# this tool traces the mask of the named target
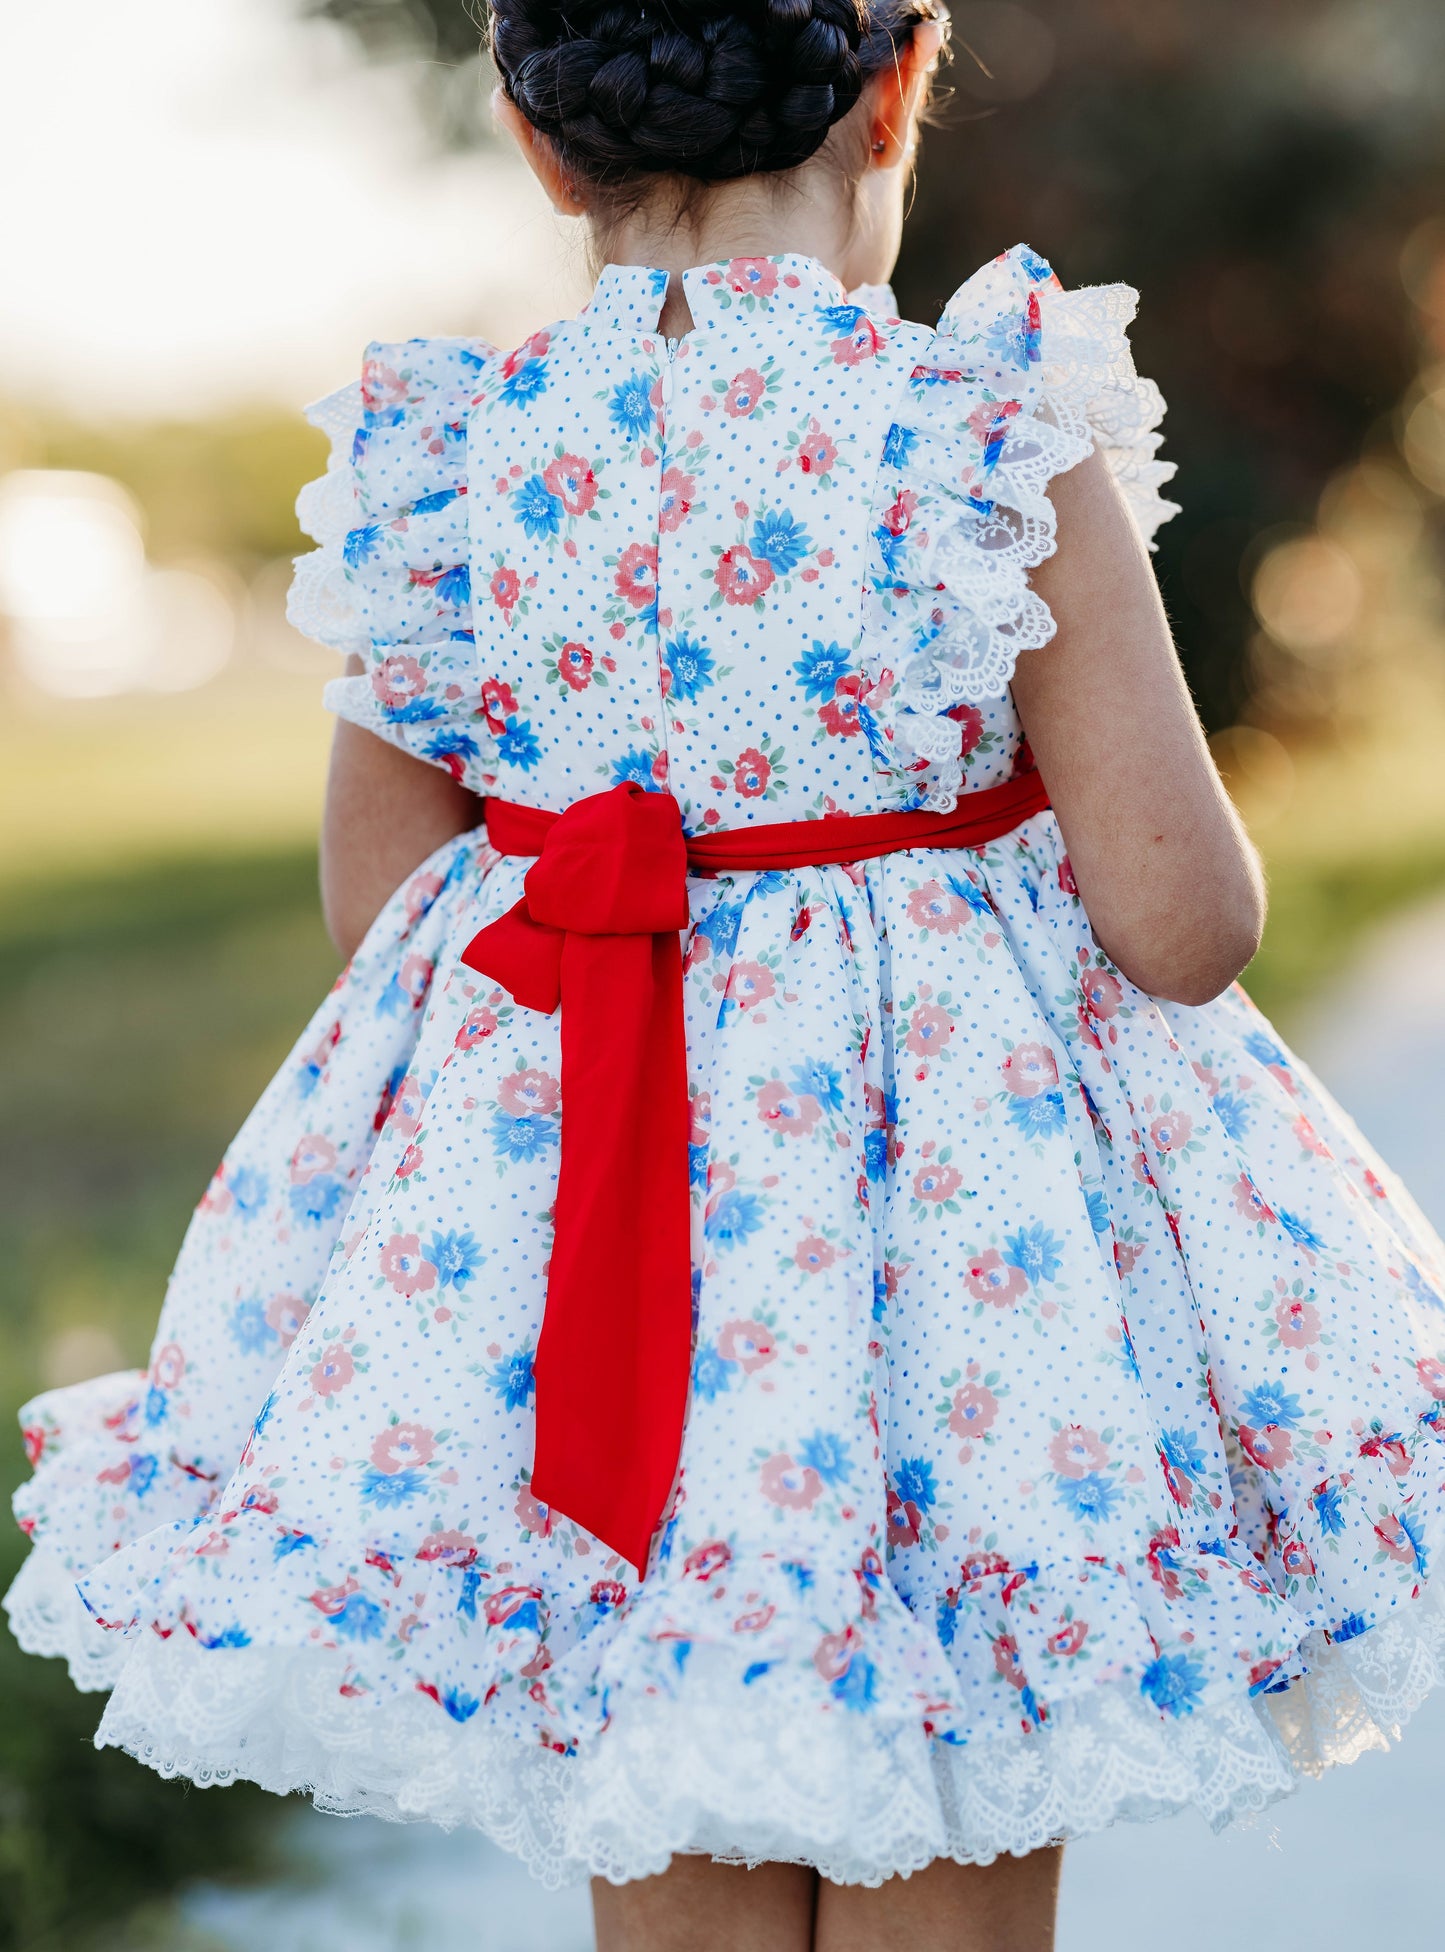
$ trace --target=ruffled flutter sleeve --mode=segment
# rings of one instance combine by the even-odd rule
[[[308,408],[309,420],[331,437],[332,450],[326,474],[302,490],[296,509],[302,526],[321,546],[298,560],[288,606],[289,621],[305,635],[363,661],[364,671],[332,680],[325,693],[327,707],[485,794],[492,782],[494,748],[483,717],[473,641],[468,523],[467,426],[470,407],[492,348],[472,340],[426,339],[368,348],[360,380]]]
[[[1029,584],[1029,572],[1056,549],[1056,523],[1047,485],[1097,448],[1116,479],[1145,543],[1177,508],[1158,492],[1175,468],[1157,458],[1164,403],[1156,385],[1136,374],[1126,336],[1138,295],[1122,284],[1064,291],[1043,258],[1019,245],[971,276],[951,298],[931,343],[914,367],[885,445],[873,535],[868,611],[869,655],[892,684],[894,759],[914,780],[920,804],[944,811],[954,806],[962,780],[956,711],[1003,696],[1021,652],[1044,645],[1054,634],[1054,619]]]

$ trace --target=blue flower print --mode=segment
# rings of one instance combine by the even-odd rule
[[[348,568],[360,568],[380,552],[380,528],[375,524],[350,531],[345,538],[343,546],[343,560]]]
[[[413,1467],[391,1472],[383,1471],[369,1465],[361,1475],[361,1498],[379,1509],[390,1509],[404,1505],[423,1492],[426,1486],[426,1478],[423,1469]]]
[[[463,610],[471,603],[470,565],[463,563],[448,570],[437,581],[434,592],[438,600]]]
[[[1404,1281],[1407,1290],[1419,1304],[1435,1310],[1445,1309],[1445,1298],[1427,1281],[1419,1268],[1412,1262],[1407,1260],[1404,1265]]]
[[[1159,1431],[1160,1446],[1171,1469],[1186,1479],[1196,1482],[1205,1476],[1207,1468],[1206,1461],[1198,1439],[1194,1433],[1178,1426]]]
[[[924,1457],[900,1459],[893,1476],[894,1486],[900,1499],[906,1503],[914,1504],[921,1511],[930,1509],[937,1500],[937,1487],[932,1465]]]
[[[710,650],[702,643],[681,634],[669,640],[664,650],[664,661],[670,676],[669,698],[681,702],[692,702],[714,682],[715,661]]]
[[[1318,1252],[1323,1250],[1325,1243],[1323,1239],[1307,1220],[1281,1208],[1278,1212],[1278,1218],[1281,1225],[1295,1243],[1309,1252]]]
[[[533,358],[526,361],[506,379],[500,391],[499,399],[511,406],[526,404],[546,390],[549,380],[546,360]]]
[[[831,1683],[832,1697],[846,1708],[856,1711],[866,1710],[874,1704],[877,1694],[875,1664],[861,1653],[854,1653],[846,1670]]]
[[[233,1170],[228,1168],[224,1177],[224,1184],[229,1190],[235,1207],[246,1218],[260,1210],[268,1203],[269,1183],[265,1176],[249,1166],[242,1166]]]
[[[784,510],[764,511],[758,515],[754,522],[749,545],[753,554],[767,560],[777,576],[785,576],[800,564],[814,546],[805,528]]]
[[[981,916],[990,916],[994,913],[993,906],[986,892],[967,875],[948,874],[945,878],[947,888],[967,905],[974,914]]]
[[[146,1391],[143,1407],[144,1420],[148,1426],[153,1427],[164,1421],[167,1415],[169,1407],[166,1392],[152,1384]]]
[[[1175,1653],[1156,1657],[1143,1672],[1140,1683],[1141,1692],[1163,1713],[1178,1718],[1192,1713],[1205,1685],[1203,1664],[1198,1656]]]
[[[839,1070],[821,1059],[812,1059],[792,1067],[790,1079],[794,1089],[801,1095],[811,1095],[826,1111],[837,1114],[842,1112],[844,1105],[843,1081]]]
[[[1345,1517],[1340,1490],[1337,1484],[1327,1480],[1316,1488],[1308,1500],[1315,1513],[1323,1533],[1327,1536],[1339,1536],[1345,1530]]]
[[[1368,1630],[1368,1622],[1364,1615],[1357,1611],[1353,1611],[1342,1618],[1336,1627],[1329,1631],[1328,1638],[1334,1643],[1338,1644],[1358,1637]]]
[[[936,1629],[939,1640],[943,1647],[948,1648],[954,1644],[957,1632],[958,1610],[956,1600],[951,1600],[946,1594],[938,1599],[936,1614]]]
[[[435,1265],[440,1285],[462,1289],[475,1273],[483,1257],[482,1247],[469,1230],[433,1234],[427,1257]]]
[[[880,1184],[886,1175],[888,1143],[886,1130],[877,1127],[868,1129],[864,1138],[863,1153],[865,1174],[870,1183]]]
[[[300,1223],[317,1226],[336,1215],[346,1197],[346,1184],[334,1174],[316,1174],[304,1183],[289,1188],[289,1205],[294,1216]]]
[[[702,1401],[711,1402],[720,1394],[728,1390],[737,1371],[736,1363],[723,1358],[716,1346],[710,1343],[703,1343],[698,1347],[693,1366],[693,1387],[695,1395]]]
[[[1250,1031],[1242,1040],[1244,1047],[1257,1062],[1267,1067],[1287,1065],[1286,1053],[1266,1035],[1258,1031]]]
[[[1110,1209],[1106,1195],[1100,1190],[1096,1189],[1086,1194],[1085,1203],[1091,1227],[1095,1235],[1103,1235],[1109,1231],[1111,1223]]]
[[[513,714],[505,720],[503,730],[497,737],[496,744],[497,756],[502,763],[519,767],[526,772],[540,763],[541,754],[538,740],[529,722]]]
[[[1303,1408],[1298,1397],[1289,1393],[1282,1384],[1261,1384],[1249,1391],[1240,1403],[1239,1421],[1256,1428],[1275,1426],[1289,1430],[1297,1428],[1303,1416]]]
[[[764,1211],[760,1198],[755,1194],[732,1188],[720,1196],[705,1219],[705,1235],[720,1248],[729,1249],[737,1246],[762,1225]]]
[[[440,1702],[447,1713],[455,1722],[464,1723],[477,1713],[481,1704],[478,1698],[458,1686],[445,1690],[440,1696]]]
[[[1212,1101],[1213,1110],[1228,1136],[1235,1141],[1243,1140],[1249,1130],[1250,1120],[1249,1107],[1244,1099],[1233,1093],[1219,1092]]]
[[[500,1111],[493,1116],[490,1139],[499,1158],[519,1162],[531,1162],[559,1143],[558,1123],[555,1118],[537,1115],[514,1116]]]
[[[826,334],[831,338],[847,338],[867,316],[862,307],[847,303],[840,303],[826,307],[819,307],[817,315]]]
[[[158,1459],[151,1453],[138,1453],[129,1458],[129,1471],[126,1483],[127,1490],[137,1497],[144,1497],[153,1484],[159,1469]]]
[[[838,681],[849,674],[853,661],[852,654],[836,642],[826,643],[814,638],[811,651],[797,660],[792,667],[807,700],[824,701],[833,698]]]
[[[882,1323],[887,1319],[889,1300],[888,1278],[884,1269],[876,1269],[874,1274],[872,1316],[873,1322]]]
[[[906,466],[919,438],[915,431],[895,423],[890,428],[886,437],[882,455],[882,468],[889,471],[900,469]]]
[[[658,783],[654,775],[656,756],[653,752],[639,748],[632,748],[611,762],[610,771],[611,782],[615,785],[635,782],[648,791],[658,790]]]
[[[422,749],[426,758],[458,776],[460,768],[454,762],[474,762],[480,759],[480,748],[476,739],[462,729],[448,729],[439,732],[429,739]]]
[[[564,510],[560,499],[551,492],[540,474],[536,474],[521,484],[513,494],[512,509],[515,517],[521,524],[530,540],[550,540],[558,534]]]
[[[258,1354],[270,1346],[275,1336],[266,1319],[263,1303],[257,1297],[237,1301],[229,1317],[230,1333],[238,1348],[245,1354]]]
[[[909,534],[908,530],[896,531],[886,523],[880,523],[872,531],[886,571],[888,583],[896,585],[905,582],[907,574],[907,559],[909,547]]]
[[[836,1484],[845,1479],[850,1468],[849,1446],[838,1436],[820,1430],[807,1439],[797,1454],[802,1465],[811,1467],[826,1484]]]
[[[315,1545],[315,1538],[310,1534],[303,1531],[290,1531],[278,1539],[273,1549],[273,1560],[279,1562],[299,1551]]]
[[[1046,1139],[1064,1131],[1066,1127],[1066,1113],[1062,1093],[1056,1090],[1047,1090],[1030,1097],[1011,1097],[1008,1107],[1008,1117],[1028,1139],[1034,1140]]]
[[[1007,1237],[1002,1259],[1023,1272],[1033,1285],[1055,1279],[1062,1264],[1062,1242],[1041,1223],[1034,1223],[1031,1227]]]
[[[533,1350],[527,1346],[497,1360],[488,1374],[488,1387],[500,1398],[506,1410],[513,1411],[526,1407],[534,1394]]]
[[[1106,1522],[1114,1516],[1119,1496],[1118,1489],[1099,1473],[1091,1473],[1079,1478],[1063,1478],[1058,1482],[1057,1494],[1060,1501],[1073,1517],[1085,1525]]]
[[[1052,269],[1048,261],[1027,246],[1019,246],[1016,252],[1016,260],[1031,280],[1036,283],[1046,282],[1053,277]]]
[[[385,1617],[382,1608],[361,1593],[351,1593],[332,1619],[332,1630],[338,1638],[351,1641],[370,1641],[381,1637]]]
[[[654,418],[651,397],[653,381],[649,374],[638,371],[613,388],[609,404],[609,413],[613,426],[629,440],[637,439],[649,430]]]

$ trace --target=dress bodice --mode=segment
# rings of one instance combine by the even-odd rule
[[[886,292],[849,296],[817,261],[795,256],[729,261],[683,274],[694,327],[677,341],[658,330],[668,276],[647,267],[608,265],[584,311],[505,354],[472,342],[428,340],[370,350],[361,385],[322,404],[318,417],[338,434],[338,457],[301,512],[324,548],[301,565],[295,614],[302,626],[362,655],[368,669],[332,687],[335,707],[487,792],[553,809],[628,778],[674,793],[690,830],[916,806],[949,807],[960,792],[1009,776],[1022,741],[1007,686],[1016,656],[1052,635],[1052,619],[1028,586],[1028,572],[1054,545],[1046,482],[1099,442],[1134,489],[1145,529],[1159,521],[1156,390],[1135,378],[1122,332],[1134,296],[1120,287],[1064,294],[1045,263],[1020,246],[967,281],[935,330],[894,318]]]

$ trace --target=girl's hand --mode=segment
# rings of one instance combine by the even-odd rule
[[[1014,699],[1058,818],[1078,889],[1100,945],[1127,977],[1151,995],[1195,1006],[1214,998],[1237,977],[1258,949],[1266,907],[1260,863],[1213,765],[1183,677],[1147,553],[1108,470],[1097,453],[1051,484],[1059,532],[1059,552],[1036,569],[1031,581],[1058,621],[1055,641],[1021,656],[1012,684]]]
[[[349,960],[382,907],[404,878],[445,841],[481,823],[483,803],[440,769],[389,744],[363,728],[339,720],[334,733],[321,836],[321,894],[326,927],[338,950]],[[362,669],[360,659],[347,661],[348,676]]]

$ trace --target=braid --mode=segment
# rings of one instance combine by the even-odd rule
[[[928,0],[901,0],[906,17],[893,28],[870,18],[859,0],[630,0],[492,0],[491,49],[505,89],[531,124],[551,138],[567,168],[596,183],[621,183],[649,173],[674,172],[705,182],[796,167],[816,151],[832,126],[856,104],[866,80],[891,58],[896,35],[912,28]]]

